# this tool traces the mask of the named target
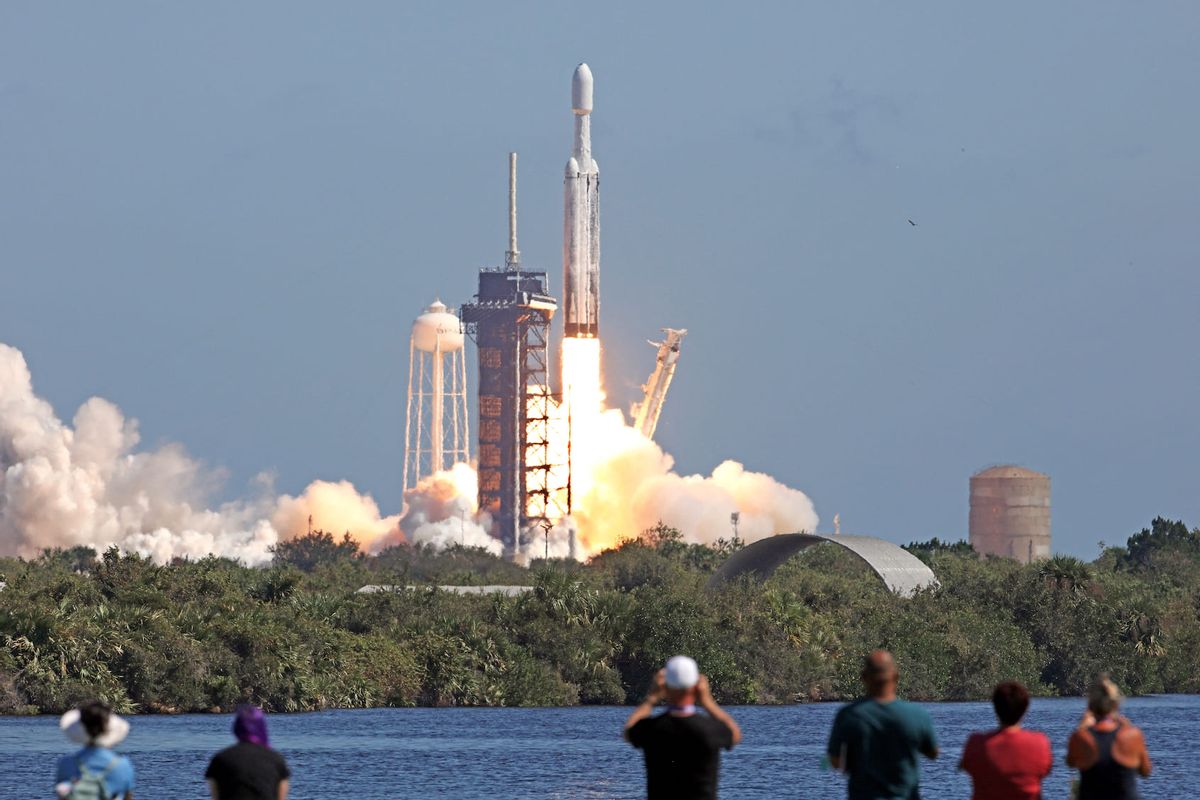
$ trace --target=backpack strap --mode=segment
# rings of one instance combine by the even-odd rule
[[[112,753],[110,758],[104,769],[97,773],[92,772],[84,763],[81,758],[76,757],[75,762],[80,780],[86,777],[95,778],[99,780],[103,798],[108,798],[112,796],[108,789],[107,778],[119,762],[120,758],[117,754]]]

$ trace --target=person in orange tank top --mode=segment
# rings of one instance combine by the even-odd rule
[[[1100,675],[1089,689],[1087,710],[1068,742],[1067,765],[1081,771],[1077,797],[1081,800],[1137,800],[1140,796],[1137,786],[1137,776],[1145,778],[1151,774],[1151,763],[1142,732],[1123,716],[1117,713],[1122,698],[1118,687],[1105,675]]]

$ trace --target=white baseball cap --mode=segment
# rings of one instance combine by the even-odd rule
[[[665,667],[665,683],[668,688],[675,689],[690,689],[696,686],[701,676],[697,662],[690,657],[683,655],[676,655],[667,661]]]

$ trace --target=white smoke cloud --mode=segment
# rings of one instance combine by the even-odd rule
[[[581,559],[588,555],[579,548],[577,533],[577,525],[573,518],[567,517],[561,520],[547,532],[542,529],[532,529],[525,532],[521,550],[526,563],[542,558],[557,559],[575,558]],[[573,533],[576,541],[572,544]]]
[[[596,416],[589,442],[595,453],[586,476],[578,476],[573,514],[557,523],[547,536],[540,528],[524,531],[520,550],[525,559],[587,557],[636,536],[660,523],[678,529],[687,543],[709,544],[732,538],[731,513],[739,512],[738,535],[746,543],[782,533],[816,531],[819,520],[809,497],[763,473],[751,471],[736,461],[725,461],[708,475],[681,475],[673,471],[673,459],[656,444],[628,425],[620,411],[610,409]],[[475,522],[476,472],[466,464],[456,464],[452,469],[427,479],[406,495],[408,511],[399,526],[410,542],[424,542],[442,548],[463,542],[469,546],[483,546],[498,555],[502,550],[499,540],[488,535],[488,522]],[[575,547],[571,545],[571,530],[575,531]]]
[[[788,487],[766,474],[748,471],[738,461],[726,460],[707,477],[699,475],[681,476],[671,472],[651,477],[638,489],[633,502],[633,513],[642,530],[660,520],[683,533],[685,540],[697,543],[712,543],[721,538],[729,539],[732,535],[731,513],[739,512],[738,535],[742,541],[751,542],[781,533],[815,531],[819,520],[810,499],[800,491]]]
[[[346,483],[313,482],[299,497],[276,496],[266,476],[257,479],[250,497],[210,508],[209,500],[222,484],[225,475],[196,461],[177,444],[140,452],[137,421],[126,418],[115,405],[101,398],[90,398],[78,410],[70,426],[60,420],[49,403],[35,394],[30,372],[21,351],[0,342],[0,555],[36,556],[43,548],[89,545],[101,551],[112,545],[162,561],[178,557],[199,558],[213,553],[257,565],[271,560],[270,546],[307,531],[309,514],[315,526],[335,532],[347,531],[365,547],[388,537],[398,539],[397,517],[382,517],[375,502]]]
[[[573,515],[559,521],[547,536],[541,529],[525,530],[520,550],[525,559],[587,557],[638,535],[660,523],[678,529],[687,543],[709,544],[732,538],[731,513],[739,512],[738,536],[745,543],[778,534],[817,530],[819,520],[811,500],[804,494],[763,473],[751,471],[736,461],[725,461],[708,475],[681,475],[673,471],[674,460],[655,443],[627,424],[621,411],[608,408],[587,419],[587,434],[582,440],[589,453],[584,465],[576,464]],[[482,546],[497,554],[503,552],[499,540],[488,535],[489,523],[475,521],[477,475],[468,465],[461,464],[427,479],[406,495],[407,511],[399,526],[410,542],[425,542],[441,548],[460,543]],[[575,531],[575,548],[571,548],[571,530]]]
[[[376,503],[370,496],[360,494],[349,481],[330,482],[318,480],[311,483],[299,497],[281,496],[277,501],[270,520],[271,526],[286,540],[306,533],[311,520],[311,528],[325,530],[335,534],[347,533],[366,550],[376,550],[385,542],[401,542],[398,525],[400,515],[382,516]]]
[[[477,475],[469,465],[459,464],[424,480],[406,495],[404,516],[383,516],[374,500],[346,482],[313,481],[299,496],[277,495],[268,476],[259,476],[247,497],[213,507],[209,501],[220,488],[225,476],[193,459],[177,444],[139,451],[138,424],[105,399],[91,398],[79,408],[70,426],[59,419],[49,403],[35,394],[29,369],[20,351],[0,343],[0,555],[36,556],[43,548],[89,545],[100,551],[112,545],[164,562],[177,557],[199,558],[213,553],[256,565],[270,561],[273,544],[303,534],[311,526],[338,534],[346,531],[369,552],[406,541],[442,549],[456,545],[482,547],[499,556],[504,547],[490,532],[491,520],[476,510]],[[740,512],[739,536],[747,542],[780,533],[817,530],[818,518],[808,497],[765,474],[749,471],[735,461],[725,461],[708,476],[673,473],[673,458],[628,425],[619,410],[598,413],[589,426],[594,456],[585,474],[578,477],[572,518],[561,520],[548,536],[550,557],[586,557],[662,523],[680,530],[686,541],[709,544],[731,536],[730,513]],[[545,556],[548,543],[540,530],[525,535],[521,552],[529,559]]]
[[[704,545],[732,537],[731,514],[739,511],[738,538],[747,543],[777,534],[816,530],[819,520],[811,500],[802,492],[784,485],[767,474],[750,471],[736,461],[724,461],[709,475],[681,475],[673,471],[674,461],[658,445],[627,424],[620,410],[609,409],[601,414],[590,443],[596,453],[585,487],[575,501],[573,512],[584,548],[590,554],[618,544],[621,540],[637,536],[661,522],[680,531],[685,541]]]
[[[469,547],[480,547],[498,556],[503,550],[501,542],[489,534],[490,521],[485,514],[482,519],[476,515],[477,473],[467,464],[457,463],[448,470],[439,472],[422,480],[405,495],[406,511],[399,524],[403,536],[414,545],[428,545],[440,550],[457,545]]]

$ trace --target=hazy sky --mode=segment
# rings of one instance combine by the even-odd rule
[[[1159,514],[1200,524],[1200,156],[1200,8],[1192,1],[741,3],[304,3],[276,3],[3,3],[0,18],[0,339],[25,351],[37,388],[68,419],[82,400],[99,393],[139,420],[147,444],[177,440],[209,464],[228,468],[227,495],[239,495],[257,471],[275,469],[280,490],[296,492],[313,478],[348,478],[390,510],[398,508],[408,323],[435,294],[456,305],[473,293],[476,269],[504,258],[506,151],[520,151],[521,247],[526,264],[548,268],[557,291],[561,266],[561,175],[571,142],[570,75],[585,60],[595,73],[594,150],[602,171],[602,318],[610,396],[626,406],[653,364],[648,339],[664,324],[691,330],[657,437],[685,471],[706,471],[730,457],[809,493],[826,523],[840,511],[844,530],[905,540],[966,536],[968,475],[989,463],[1014,461],[1052,474],[1055,549],[1092,557],[1098,540],[1118,542]]]

